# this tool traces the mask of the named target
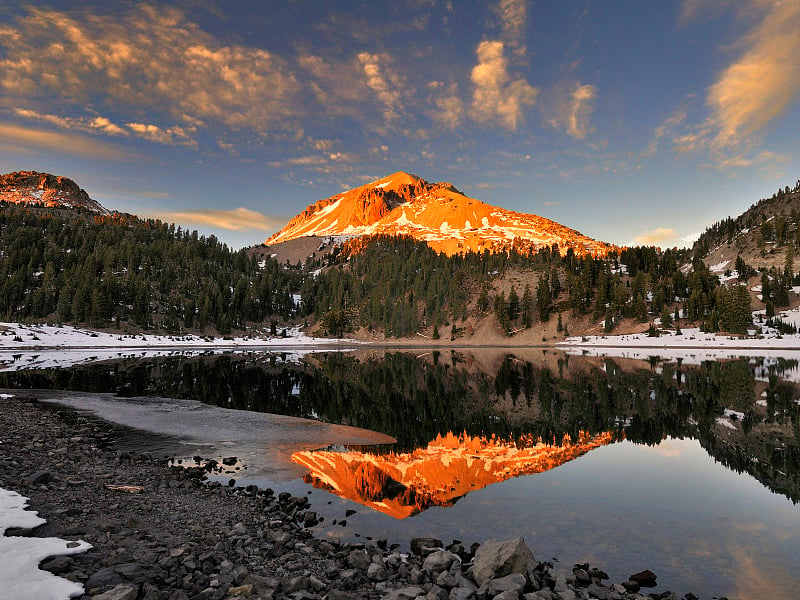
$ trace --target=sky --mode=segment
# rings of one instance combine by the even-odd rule
[[[109,209],[162,219],[215,236],[236,248],[262,242],[310,203],[402,170],[432,182],[449,181],[467,195],[494,205],[550,218],[592,237],[617,244],[689,245],[704,228],[728,216],[734,216],[800,178],[800,0],[615,0],[369,1],[181,0],[170,2],[87,1],[0,2],[0,171],[33,170],[68,176]]]

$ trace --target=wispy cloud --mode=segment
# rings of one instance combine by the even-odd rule
[[[240,207],[232,210],[198,210],[179,212],[163,212],[149,216],[171,222],[177,222],[195,225],[209,226],[232,231],[270,231],[278,229],[285,224],[286,218],[282,217],[266,215],[250,209]]]
[[[18,116],[26,119],[42,121],[60,128],[91,133],[97,133],[114,136],[127,136],[131,134],[147,140],[168,145],[174,145],[178,144],[190,147],[197,147],[197,143],[187,131],[196,131],[196,127],[191,125],[187,128],[175,126],[164,129],[152,124],[130,123],[121,126],[102,116],[86,117],[65,117],[43,113],[30,109],[16,108],[12,112]]]
[[[4,56],[0,61],[0,87],[7,96],[48,98],[83,106],[92,98],[100,97],[116,109],[156,109],[182,122],[210,121],[234,128],[250,128],[263,133],[276,129],[284,130],[296,113],[298,84],[287,62],[267,50],[222,43],[193,23],[187,21],[180,10],[142,4],[119,18],[89,14],[76,18],[67,13],[30,7],[27,16],[19,18],[11,35],[3,35]],[[159,137],[152,130],[148,135]]]
[[[381,55],[362,52],[357,56],[366,78],[366,85],[372,90],[383,107],[383,114],[385,121],[389,123],[397,119],[404,109],[402,99],[403,84],[401,78],[392,72],[388,65],[389,59],[387,55]]]
[[[649,143],[647,149],[640,156],[647,157],[654,155],[658,150],[659,145],[662,139],[669,136],[673,137],[677,137],[675,133],[676,128],[682,124],[687,119],[687,113],[686,109],[682,108],[675,112],[655,128],[652,139]]]
[[[509,130],[516,130],[524,120],[525,110],[536,103],[538,90],[529,84],[525,78],[512,79],[509,70],[503,42],[497,41],[483,41],[476,48],[478,63],[472,70],[470,79],[474,87],[472,98],[471,115],[479,123],[496,123]]]
[[[14,148],[59,151],[68,148],[71,153],[82,156],[102,160],[122,160],[131,159],[133,155],[121,149],[115,145],[79,134],[64,132],[55,132],[28,128],[12,124],[6,124],[0,123],[0,141]]]
[[[647,244],[645,245],[659,244],[665,241],[671,240],[675,238],[676,234],[675,230],[670,228],[659,227],[650,231],[642,233],[635,237],[634,241],[639,244]]]
[[[717,145],[726,146],[739,143],[762,131],[769,123],[782,114],[800,93],[800,63],[797,59],[800,54],[800,3],[793,1],[782,1],[765,2],[759,0],[757,4],[766,10],[762,20],[748,33],[743,41],[746,48],[743,54],[722,72],[719,78],[710,88],[707,101],[712,110],[712,117],[717,133],[714,141]]]
[[[594,109],[594,104],[598,92],[596,86],[589,84],[582,84],[577,82],[570,85],[560,84],[550,93],[550,107],[547,112],[551,115],[548,120],[553,127],[562,128],[572,137],[582,140],[595,129],[590,125],[589,120]]]
[[[138,136],[151,141],[168,145],[174,145],[178,144],[190,147],[197,148],[197,143],[187,132],[183,127],[175,126],[165,129],[163,129],[153,124],[131,123],[127,123],[126,126]]]
[[[524,55],[526,51],[525,42],[525,27],[527,19],[527,14],[528,4],[527,0],[500,0],[495,10],[500,20],[501,32],[501,38],[514,54],[520,55]]]
[[[45,122],[63,129],[77,130],[86,132],[101,133],[108,135],[128,135],[129,132],[105,117],[97,116],[84,118],[68,117],[43,113],[31,109],[19,108],[14,108],[13,113],[17,116],[27,119]]]
[[[768,127],[782,116],[800,98],[800,64],[795,57],[800,56],[800,3],[793,1],[767,0],[750,0],[735,4],[729,1],[709,3],[698,0],[684,0],[680,20],[685,23],[735,7],[741,21],[754,23],[741,38],[730,43],[727,47],[740,49],[737,57],[720,72],[713,84],[709,86],[705,100],[710,113],[704,121],[692,127],[687,127],[674,137],[675,149],[682,153],[708,152],[713,167],[724,169],[739,168],[760,162],[759,155],[752,156]]]

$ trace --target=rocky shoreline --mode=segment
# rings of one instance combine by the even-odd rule
[[[567,600],[592,598],[617,600],[696,599],[695,594],[649,593],[643,588],[656,582],[649,570],[632,575],[628,581],[609,586],[605,573],[584,563],[567,570],[536,559],[521,539],[466,545],[456,540],[446,544],[431,538],[414,539],[410,555],[381,539],[350,543],[315,538],[308,528],[318,520],[308,498],[249,487],[203,483],[210,463],[188,468],[170,466],[167,459],[118,451],[114,442],[126,430],[81,413],[25,398],[24,391],[0,401],[0,486],[31,498],[29,505],[48,521],[34,531],[8,531],[9,535],[51,536],[85,540],[94,546],[87,553],[45,559],[41,568],[84,585],[84,597],[96,600],[220,600],[237,598],[312,600],[374,599],[409,600],[458,600],[481,599]]]

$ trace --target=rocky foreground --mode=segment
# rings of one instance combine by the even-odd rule
[[[87,540],[94,548],[84,554],[46,559],[40,567],[84,585],[85,597],[95,600],[161,600],[286,599],[499,600],[648,599],[680,599],[671,592],[645,594],[641,588],[655,583],[656,576],[647,570],[620,584],[608,585],[606,574],[586,563],[565,571],[536,560],[521,538],[466,547],[456,540],[446,546],[432,538],[413,539],[411,555],[381,540],[349,544],[315,538],[307,528],[318,520],[307,498],[250,487],[207,485],[202,481],[212,463],[189,468],[170,466],[165,459],[116,451],[114,442],[124,430],[89,416],[29,400],[22,394],[0,402],[0,486],[30,497],[30,507],[49,521],[32,532],[16,530],[8,534],[46,536]]]

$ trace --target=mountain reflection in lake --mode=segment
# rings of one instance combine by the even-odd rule
[[[800,558],[800,417],[798,360],[751,357],[721,361],[641,361],[567,356],[553,350],[512,351],[375,352],[316,354],[295,362],[287,356],[251,353],[104,362],[72,368],[0,373],[0,386],[116,392],[120,394],[191,398],[225,407],[278,413],[373,429],[397,438],[392,448],[337,449],[340,458],[309,452],[304,463],[316,468],[306,479],[359,499],[359,503],[314,488],[312,507],[327,518],[317,529],[323,536],[351,538],[358,532],[407,544],[411,536],[426,535],[469,542],[523,535],[540,560],[558,556],[565,563],[592,561],[608,571],[616,582],[645,567],[658,573],[660,588],[709,596],[794,598]],[[486,452],[513,462],[515,451],[535,447],[540,439],[543,447],[570,449],[591,441],[580,457],[527,477],[507,465],[492,474],[448,467],[456,463],[444,462],[413,484],[413,464],[432,449],[450,446],[455,456],[483,443]],[[304,495],[310,488],[298,480],[287,487]],[[323,460],[348,462],[352,468],[324,467]],[[385,503],[391,510],[374,511],[363,508],[368,503]],[[400,520],[388,515],[410,510],[415,516]],[[389,466],[386,456],[405,457]],[[358,510],[340,525],[347,509]]]
[[[425,447],[410,452],[377,454],[373,452],[324,450],[295,452],[291,459],[311,470],[305,481],[396,518],[407,518],[433,506],[452,506],[456,500],[468,493],[511,478],[550,470],[613,440],[613,433],[590,436],[582,433],[574,442],[566,435],[558,445],[533,438],[510,440],[463,435],[440,435]]]

